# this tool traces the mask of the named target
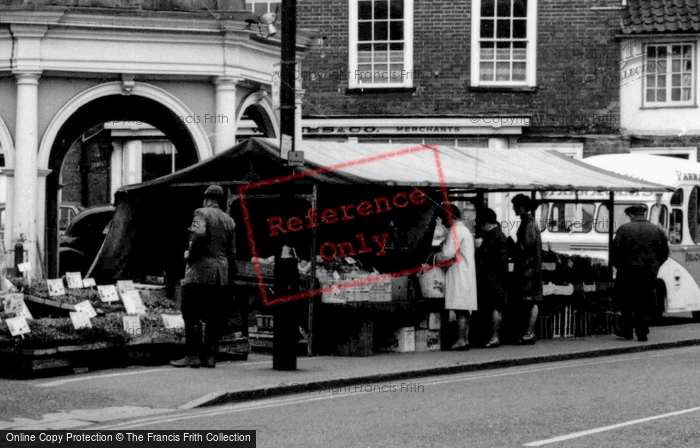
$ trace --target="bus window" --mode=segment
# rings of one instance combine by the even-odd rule
[[[670,200],[670,204],[673,206],[682,206],[683,202],[683,190],[684,189],[680,188],[675,191]]]
[[[662,204],[663,205],[653,205],[650,210],[649,221],[652,223],[657,224],[665,230],[668,230],[669,226],[668,219],[668,210],[666,206]]]
[[[698,207],[698,200],[700,200],[700,196],[698,194],[698,186],[692,188],[689,198],[688,209],[688,218],[689,232],[693,242],[697,243],[700,242],[700,216],[697,215],[700,211],[700,207]]]
[[[550,232],[556,232],[588,233],[592,228],[595,206],[594,204],[560,203],[554,203],[551,207],[551,217],[547,227]]]
[[[682,210],[678,209],[674,209],[671,214],[670,221],[670,227],[669,242],[672,244],[680,244],[682,240],[683,230],[683,214]]]
[[[630,222],[629,218],[625,212],[625,209],[634,204],[624,203],[616,203],[614,209],[614,216],[612,220],[613,230],[615,231],[623,224]],[[598,210],[598,215],[595,224],[596,231],[600,233],[608,233],[610,223],[609,210],[606,204],[601,204]]]
[[[549,212],[549,203],[543,202],[538,207],[535,212],[535,220],[537,221],[540,231],[544,231],[547,227],[546,225]]]

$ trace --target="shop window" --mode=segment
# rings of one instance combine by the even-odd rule
[[[598,214],[595,223],[595,228],[598,233],[609,233],[609,226],[612,225],[615,232],[621,225],[631,222],[628,216],[625,212],[625,209],[634,204],[626,203],[617,203],[614,208],[614,214],[611,221],[609,210],[607,204],[601,204],[598,210]]]
[[[541,231],[547,230],[547,218],[549,214],[549,203],[543,201],[538,207],[535,212],[535,220],[537,221],[538,227]]]
[[[700,197],[698,193],[698,187],[693,187],[689,196],[688,213],[688,223],[690,235],[694,243],[700,243],[700,204],[698,204]]]
[[[413,86],[413,0],[350,0],[349,5],[349,88],[379,88],[400,87],[409,88]]]
[[[678,209],[674,209],[671,214],[670,219],[670,226],[671,230],[669,236],[669,242],[672,244],[679,244],[682,242],[683,234],[683,214],[682,210]]]
[[[673,206],[682,206],[683,202],[683,189],[679,187],[674,193],[671,198],[670,203]]]
[[[472,5],[472,45],[471,82],[473,86],[534,86],[535,82],[536,20],[537,0],[473,0]]]
[[[676,43],[674,44],[646,45],[646,60],[644,66],[645,71],[644,82],[644,105],[648,107],[663,107],[693,105],[695,101],[694,94],[694,43]]]
[[[560,203],[554,203],[551,207],[551,213],[547,228],[549,232],[585,233],[589,232],[593,227],[594,213],[595,208],[594,204]]]

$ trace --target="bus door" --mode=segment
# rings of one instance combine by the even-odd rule
[[[670,248],[670,259],[663,264],[659,272],[659,278],[664,280],[666,285],[667,301],[666,311],[670,312],[700,310],[700,289],[696,283],[700,278],[700,222],[698,214],[700,210],[698,202],[700,198],[700,192],[697,186],[693,187],[683,187],[676,190],[671,198],[668,233]],[[687,207],[682,206],[687,203]]]

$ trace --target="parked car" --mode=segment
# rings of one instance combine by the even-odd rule
[[[59,231],[62,235],[67,229],[70,224],[75,218],[79,214],[86,209],[81,204],[74,202],[62,202],[59,206]]]
[[[74,218],[64,233],[59,238],[59,274],[62,275],[66,272],[80,272],[85,276],[101,247],[105,237],[107,228],[111,221],[114,213],[114,207],[110,205],[104,206],[97,206],[85,209]]]

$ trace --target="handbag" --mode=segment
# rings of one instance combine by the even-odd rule
[[[435,264],[436,253],[432,253],[428,258],[424,264],[422,264],[422,270],[417,274],[422,294],[424,298],[445,298],[445,274],[442,268],[431,266]],[[432,263],[429,262],[432,256]]]

